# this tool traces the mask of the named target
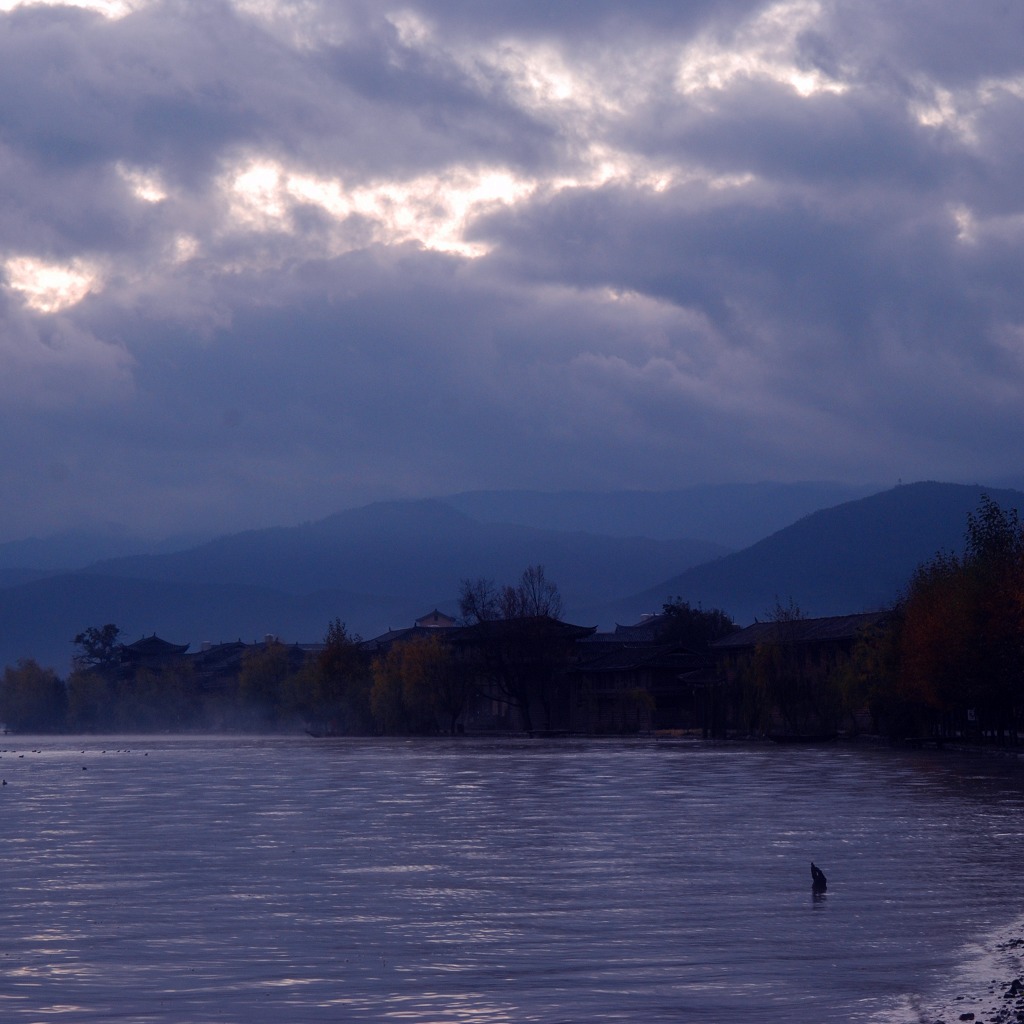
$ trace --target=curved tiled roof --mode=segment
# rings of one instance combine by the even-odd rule
[[[874,612],[817,618],[798,619],[782,622],[772,621],[758,622],[718,640],[710,646],[714,649],[731,649],[757,646],[763,643],[797,643],[802,644],[854,640],[861,631],[882,622],[889,613],[880,611]]]

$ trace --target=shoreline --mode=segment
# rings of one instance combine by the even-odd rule
[[[1024,918],[1004,931],[1002,937],[991,948],[983,950],[961,969],[958,976],[950,982],[945,995],[933,1003],[911,998],[907,1009],[915,1016],[903,1018],[904,1024],[953,1024],[957,1022],[973,1022],[977,1024],[1024,1024]]]

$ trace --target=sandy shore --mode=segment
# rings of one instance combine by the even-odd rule
[[[939,1009],[920,1014],[912,1024],[950,1024],[973,1021],[977,1024],[1024,1024],[1024,932],[997,944],[991,954],[982,958],[971,968],[971,979],[965,978],[964,991],[943,1003]]]

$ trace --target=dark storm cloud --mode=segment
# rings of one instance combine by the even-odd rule
[[[112,22],[93,13],[72,8],[29,7],[11,12],[0,36],[0,82],[5,144],[48,168],[94,164],[111,159],[150,160],[171,157],[171,163],[210,160],[210,155],[235,140],[253,135],[256,119],[244,94],[267,65],[267,53],[260,53],[258,33],[238,31],[244,27],[224,6],[198,5],[190,18],[173,22],[159,9]]]
[[[651,37],[666,33],[688,35],[709,25],[732,25],[762,4],[755,0],[740,0],[726,5],[716,0],[692,0],[686,3],[673,3],[662,0],[637,0],[626,7],[617,0],[590,0],[586,3],[551,3],[544,0],[501,0],[483,5],[471,0],[420,0],[408,6],[435,20],[448,32],[486,38],[511,33],[560,39],[570,44],[619,38],[621,33]]]
[[[784,84],[741,83],[711,112],[698,116],[687,110],[658,110],[646,137],[635,140],[641,148],[655,144],[652,154],[690,156],[723,173],[734,171],[750,172],[780,183],[821,184],[839,189],[870,186],[874,181],[918,190],[934,186],[941,171],[935,166],[935,144],[885,97],[850,98],[826,94],[803,99]]]
[[[1024,314],[1021,295],[1024,78],[1019,11],[1005,4],[671,3],[472,3],[468,0],[303,4],[257,0],[135,3],[134,13],[106,18],[98,0],[81,8],[34,4],[0,15],[0,291],[5,493],[23,495],[10,509],[10,534],[79,518],[128,520],[168,531],[199,518],[216,528],[307,518],[365,499],[480,487],[668,487],[703,479],[979,477],[1016,470],[1009,440],[1019,436]]]
[[[854,6],[833,1],[823,5],[821,24],[817,31],[809,31],[801,40],[803,52],[809,57],[819,48],[830,52],[847,51],[856,61],[868,79],[876,78],[884,68],[890,80],[926,73],[950,87],[969,85],[980,79],[1020,75],[1020,41],[1024,32],[1024,10],[1012,0],[990,0],[976,4],[936,3],[931,0],[904,0],[896,9],[885,0],[870,0]]]

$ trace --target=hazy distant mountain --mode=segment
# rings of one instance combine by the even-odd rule
[[[406,624],[436,606],[453,611],[462,579],[484,576],[501,583],[512,581],[530,564],[544,564],[549,577],[559,584],[569,609],[594,605],[643,587],[650,581],[724,553],[723,547],[700,541],[613,537],[480,522],[437,501],[383,503],[350,510],[314,523],[230,535],[181,552],[106,560],[80,573],[52,577],[0,590],[0,666],[22,656],[61,658],[60,669],[66,665],[70,638],[87,626],[116,622],[131,639],[155,631],[175,642],[197,643],[240,635],[249,640],[270,631],[290,640],[317,641],[336,615],[365,636]]]
[[[55,575],[52,571],[23,568],[0,568],[0,588],[14,586]]]
[[[146,539],[133,534],[123,527],[111,525],[106,527],[65,531],[44,537],[35,537],[0,543],[0,586],[15,579],[14,571],[31,570],[46,573],[69,571],[84,568],[100,560],[130,555],[164,553],[196,545],[207,537],[199,535],[179,535],[159,540]],[[3,576],[5,570],[13,571]]]
[[[855,487],[832,482],[762,483],[693,486],[673,491],[551,492],[527,491],[480,491],[455,494],[439,500],[482,521],[512,523],[549,529],[580,530],[611,536],[642,536],[664,539],[691,537],[718,543],[733,550],[746,547],[814,511],[876,493],[880,488],[872,486]]]
[[[693,603],[722,608],[743,625],[765,615],[779,601],[786,605],[790,598],[808,615],[825,615],[879,609],[894,600],[919,564],[941,550],[959,552],[963,549],[967,514],[975,510],[985,492],[1005,508],[1024,508],[1024,493],[953,484],[915,483],[816,512],[741,551],[688,570],[638,594],[590,612],[604,620],[630,622],[646,612],[657,611],[668,597],[678,595]]]
[[[635,588],[663,573],[666,566],[689,567],[726,552],[721,546],[701,541],[614,537],[481,522],[438,501],[380,503],[351,510],[302,526],[257,530],[228,536],[180,553],[111,560],[92,568],[102,574],[178,582],[266,586],[296,594],[340,588],[361,593],[392,596],[415,595],[431,604],[456,597],[461,579],[484,576],[503,583],[516,577],[529,564],[542,563],[571,604],[590,603],[598,593],[608,598]]]
[[[501,583],[515,579],[526,565],[541,563],[563,591],[568,618],[605,627],[635,620],[677,594],[694,603],[723,608],[744,624],[791,598],[809,615],[871,610],[892,601],[918,564],[940,550],[961,550],[967,518],[986,488],[921,482],[811,512],[737,553],[709,543],[547,529],[477,519],[440,501],[382,503],[348,511],[303,526],[243,532],[174,553],[108,560],[83,572],[32,579],[32,573],[0,572],[0,666],[29,655],[65,671],[71,651],[70,638],[87,626],[116,622],[130,641],[153,632],[180,643],[257,638],[270,631],[287,640],[317,641],[335,616],[366,637],[406,623],[435,606],[453,612],[461,579],[485,576]],[[462,497],[499,515],[514,512],[515,496],[497,493]],[[519,511],[523,516],[558,507],[552,496],[527,495]],[[1024,507],[1024,492],[987,489],[1005,507]],[[583,516],[586,496],[569,496],[558,514]],[[612,516],[618,497],[593,515],[626,524]],[[648,526],[655,524],[656,501],[650,498]],[[752,502],[755,491],[736,491]]]
[[[124,640],[131,642],[154,632],[173,642],[189,643],[195,651],[205,641],[218,642],[239,639],[252,642],[271,632],[289,641],[316,641],[323,637],[328,623],[347,608],[359,607],[369,619],[387,620],[392,614],[408,621],[411,611],[400,603],[335,590],[297,596],[263,587],[159,582],[81,573],[55,576],[0,590],[0,667],[30,656],[62,673],[67,672],[73,651],[72,638],[86,627],[113,622],[121,628]]]
[[[996,489],[1005,490],[1024,491],[1024,475],[1020,474],[1015,474],[991,481],[991,486]]]
[[[747,546],[813,511],[872,493],[877,487],[856,487],[830,482],[767,483],[695,486],[669,491],[550,492],[505,490],[465,492],[436,500],[479,521],[619,537],[646,537],[665,540],[694,537],[733,550]],[[16,575],[3,575],[4,570],[35,570],[52,573],[82,569],[100,561],[137,555],[164,554],[193,548],[211,539],[210,534],[181,534],[159,539],[138,536],[125,525],[113,523],[0,543],[0,587],[15,581]]]

